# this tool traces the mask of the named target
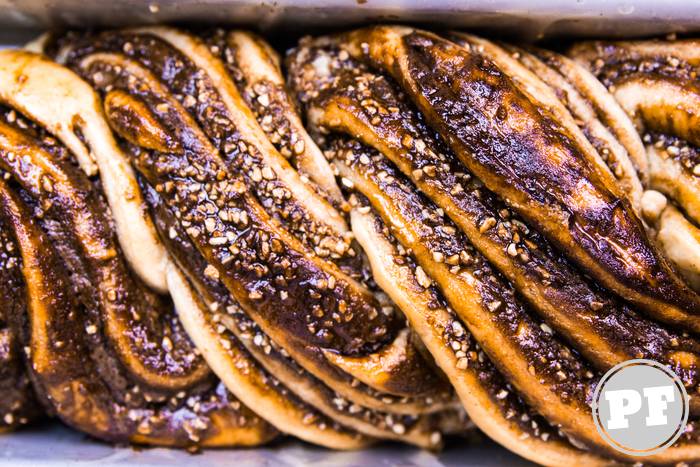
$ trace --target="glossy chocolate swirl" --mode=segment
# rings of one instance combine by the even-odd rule
[[[466,168],[413,108],[394,81],[352,58],[347,43],[330,38],[304,41],[289,57],[289,80],[306,110],[309,122],[316,131],[349,192],[363,194],[350,198],[353,206],[353,227],[385,289],[403,309],[457,390],[472,420],[493,438],[529,459],[556,465],[573,460],[590,463],[604,462],[576,449],[585,447],[607,457],[619,457],[600,439],[591,422],[588,385],[595,385],[596,369],[605,370],[622,361],[643,356],[664,362],[683,375],[691,393],[698,393],[697,363],[700,347],[696,340],[650,321],[579,272],[553,244],[531,227],[530,221],[518,216]],[[509,421],[514,412],[506,412],[503,418],[487,400],[510,394],[464,377],[474,360],[461,353],[463,360],[449,361],[451,350],[461,348],[434,338],[453,319],[459,332],[474,340],[527,404],[515,413],[532,411],[545,419],[536,424],[541,431],[537,437]],[[533,94],[540,90],[573,132],[580,126],[552,90],[498,46],[472,36],[460,36],[466,46],[473,42],[472,52],[494,60]],[[417,304],[429,302],[408,288],[411,276],[426,292],[433,290],[447,306],[446,311],[416,313]],[[697,457],[697,444],[690,434],[660,462]],[[533,359],[523,340],[524,336],[554,352],[542,360]],[[541,361],[553,361],[560,372],[548,382]],[[401,268],[384,258],[395,253],[402,250]],[[554,423],[566,437],[551,436],[547,423]],[[605,134],[619,149],[624,147],[607,129]],[[513,284],[504,283],[490,268],[489,263]],[[369,146],[335,136],[338,131]],[[515,334],[502,333],[505,321]],[[489,417],[481,411],[489,408],[494,411]],[[547,321],[540,323],[531,310]],[[505,291],[513,286],[518,294]],[[482,303],[482,311],[472,305]]]
[[[276,110],[276,117],[295,124],[296,158],[288,160],[259,125],[265,122],[264,110],[252,111],[229,74],[237,66],[239,78],[258,85],[283,82],[279,69],[272,67],[262,76],[252,76],[243,59],[225,60],[229,50],[219,35],[211,36],[209,45],[194,36],[167,27],[104,33],[78,40],[64,39],[55,52],[103,93],[106,117],[132,155],[150,211],[166,248],[208,307],[194,314],[180,313],[181,321],[211,367],[232,392],[278,428],[312,442],[339,448],[359,447],[369,439],[346,431],[347,427],[372,437],[398,439],[427,447],[439,446],[444,416],[438,413],[452,404],[452,393],[415,346],[415,341],[388,299],[376,297],[343,215],[332,206],[342,206],[334,180],[336,196],[311,182],[304,172],[332,173],[318,148],[307,157],[299,144],[313,145],[285,93],[276,95],[285,105]],[[279,396],[271,397],[264,385],[253,384],[238,362],[243,358],[257,373],[269,375]],[[252,60],[266,60],[269,52],[249,38],[251,48],[242,56]],[[259,103],[269,103],[268,97],[255,99]],[[230,42],[241,33],[232,33]]]
[[[503,274],[507,277],[536,310],[601,370],[606,370],[618,363],[633,358],[652,358],[670,365],[685,378],[689,391],[697,392],[698,376],[696,369],[699,347],[695,341],[672,332],[638,315],[629,307],[587,280],[541,236],[513,213],[466,170],[426,126],[388,79],[369,70],[337,50],[302,48],[290,61],[291,79],[308,109],[309,119],[312,124],[352,135],[381,151],[467,235],[474,246]],[[461,264],[461,258],[451,255],[442,259],[450,266]]]
[[[700,232],[695,228],[693,178],[697,162],[694,106],[697,58],[692,42],[585,44],[573,49],[577,61],[545,50],[517,47],[455,32],[440,35],[400,26],[377,26],[328,37],[305,39],[288,56],[286,82],[278,55],[260,37],[241,31],[212,30],[198,34],[162,27],[61,35],[42,42],[45,52],[75,72],[26,53],[11,53],[0,69],[0,164],[5,178],[0,187],[0,260],[14,265],[0,274],[14,307],[0,321],[17,349],[28,342],[29,375],[43,403],[73,426],[104,439],[184,446],[260,443],[281,431],[326,447],[352,450],[386,438],[435,449],[445,434],[465,431],[467,416],[491,438],[528,459],[548,465],[629,463],[638,460],[611,449],[600,437],[591,416],[590,400],[602,373],[624,360],[650,357],[678,373],[690,395],[691,416],[698,416],[700,299],[687,284],[699,285]],[[693,419],[675,445],[644,460],[656,464],[700,461],[697,421]],[[9,358],[10,387],[21,388],[4,402],[31,412],[30,390],[17,356]],[[100,409],[88,413],[79,397]]]
[[[34,387],[48,411],[72,426],[103,440],[186,447],[255,445],[273,438],[277,432],[234,398],[213,376],[179,323],[168,300],[151,292],[127,266],[98,181],[87,177],[60,138],[38,122],[57,121],[63,129],[79,133],[80,122],[89,127],[103,121],[95,94],[76,75],[40,56],[24,52],[6,51],[0,57],[0,77],[4,80],[0,129],[0,166],[4,176],[0,191],[0,211],[5,229],[16,243],[22,276],[26,313],[12,319],[16,331],[22,338]],[[34,92],[47,75],[55,79],[52,104],[65,113],[50,114],[50,106],[42,106],[43,92]],[[89,131],[81,133],[84,150],[99,152]],[[75,118],[61,121],[61,117],[77,108],[90,124]],[[71,97],[81,90],[90,105]],[[106,142],[112,141],[108,130],[100,135]]]
[[[697,289],[700,285],[700,232],[697,226],[700,221],[700,158],[697,147],[700,143],[696,129],[700,96],[697,79],[697,71],[700,55],[695,49],[699,43],[695,40],[676,41],[596,42],[577,44],[571,51],[572,57],[591,71],[606,86],[635,123],[644,141],[649,172],[647,189],[652,190],[644,198],[645,217],[654,230],[659,242],[687,279]],[[669,204],[658,192],[671,199]]]
[[[600,91],[601,84],[583,68],[565,57],[549,51],[533,48],[526,50],[506,44],[497,44],[468,34],[454,33],[449,36],[459,44],[490,59],[514,80],[517,86],[534,99],[540,101],[556,114],[557,120],[570,129],[572,135],[585,136],[584,146],[589,142],[593,147],[592,157],[604,171],[609,170],[621,190],[620,196],[626,196],[638,214],[643,190],[637,171],[646,169],[646,159],[641,144],[623,145],[620,141],[639,143],[636,130],[609,93]]]
[[[21,337],[18,332],[21,327],[21,320],[26,319],[26,296],[23,289],[23,282],[18,248],[7,226],[0,222],[0,301],[3,305],[0,309],[0,390],[2,394],[0,401],[0,432],[8,431],[28,423],[39,415],[40,411],[25,366]]]
[[[642,224],[620,193],[613,176],[601,163],[590,143],[583,144],[579,129],[565,125],[540,101],[525,93],[491,60],[444,38],[409,28],[379,26],[353,32],[340,39],[350,54],[369,62],[393,76],[408,94],[411,100],[459,158],[488,188],[501,197],[518,213],[599,282],[638,306],[651,317],[694,330],[700,329],[697,313],[700,308],[700,298],[692,290],[688,289],[647,237]]]

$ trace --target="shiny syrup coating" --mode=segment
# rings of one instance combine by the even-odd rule
[[[232,177],[217,156],[206,153],[186,126],[175,120],[179,117],[168,107],[159,117],[169,132],[168,137],[177,139],[183,153],[152,153],[146,150],[137,155],[136,165],[170,208],[179,211],[178,216],[193,242],[211,264],[216,257],[217,271],[210,274],[235,279],[229,287],[240,302],[263,314],[291,333],[323,347],[337,348],[348,353],[360,351],[363,345],[384,341],[388,330],[383,324],[386,318],[373,313],[345,281],[336,280],[336,288],[328,289],[328,276],[294,244],[289,245],[291,239],[272,226],[267,215],[248,191],[243,182]],[[129,90],[129,95],[140,99],[157,112],[163,102],[143,83],[138,83],[108,65],[97,64],[89,73],[94,77],[99,71],[105,79],[97,87]],[[359,310],[375,317],[361,321],[358,313],[351,313],[355,299]],[[112,119],[139,119],[139,115],[119,114],[107,115]],[[127,132],[130,124],[127,120],[112,123]],[[305,310],[288,307],[292,303],[305,303]],[[306,311],[326,310],[320,318]],[[342,297],[347,290],[350,296]],[[283,315],[278,310],[287,310]]]
[[[128,133],[126,139],[134,142],[138,145],[144,145],[148,148],[154,148],[160,150],[166,150],[170,149],[180,152],[185,145],[168,138],[168,131],[161,131],[158,127],[159,123],[145,102],[134,99],[129,95],[114,89],[108,84],[109,90],[107,97],[107,111],[109,116],[113,115],[112,109],[122,109],[128,106],[135,112],[124,115],[121,121],[112,118],[112,123],[122,135]],[[101,59],[97,57],[97,61],[92,63],[93,68],[85,72],[93,80],[102,82],[109,73],[94,65]],[[413,391],[425,384],[430,379],[423,378],[419,379],[405,379],[400,382]],[[218,280],[220,276],[210,267],[204,266],[203,271],[204,275],[213,280]],[[147,124],[152,131],[150,135],[140,132],[138,125],[144,122]],[[208,233],[217,230],[210,220],[203,226]],[[166,105],[171,106],[173,102],[164,102],[163,105],[155,107],[156,112],[164,109]],[[186,225],[186,236],[191,237],[192,230],[190,225]],[[337,373],[337,369],[328,366],[324,378],[328,376],[328,371]],[[318,352],[313,346],[308,346],[305,353]],[[208,94],[199,94],[199,98],[205,100],[212,96]],[[387,398],[390,405],[395,399],[391,397],[381,396],[383,400]],[[224,213],[219,219],[226,220],[228,213]],[[216,247],[217,240],[210,244]],[[141,120],[134,115],[140,113]],[[140,152],[138,148],[131,148],[136,152]],[[287,293],[280,293],[281,299]],[[193,124],[187,121],[188,126]],[[97,52],[94,56],[100,56]],[[156,191],[160,188],[156,185]],[[91,60],[89,55],[87,61]]]
[[[696,392],[698,380],[696,357],[700,348],[695,340],[668,330],[640,316],[631,308],[582,275],[545,239],[475,179],[430,130],[389,79],[372,72],[342,51],[308,47],[290,56],[290,80],[317,124],[358,137],[382,150],[423,193],[437,203],[496,268],[504,274],[553,328],[563,333],[569,343],[603,370],[629,358],[651,358],[669,364],[682,378],[689,392]],[[313,64],[321,61],[330,67],[329,73],[321,73]],[[456,252],[443,258],[457,263]]]
[[[311,214],[293,195],[292,189],[264,161],[261,153],[265,148],[260,147],[260,141],[251,141],[239,132],[217,90],[205,73],[196,67],[188,57],[163,40],[153,35],[120,33],[106,33],[74,45],[68,59],[68,64],[74,66],[82,57],[102,52],[120,53],[143,64],[170,90],[173,95],[194,117],[212,144],[218,149],[230,171],[242,177],[268,213],[283,224],[286,228],[319,256],[337,259],[356,255],[343,235]]]
[[[242,406],[213,378],[164,300],[151,292],[135,278],[127,267],[117,244],[110,212],[99,191],[99,183],[90,181],[77,166],[71,153],[45,130],[15,110],[2,107],[0,124],[0,165],[3,171],[3,181],[0,189],[3,226],[11,230],[16,240],[27,295],[26,312],[16,325],[22,338],[35,388],[50,413],[54,413],[67,423],[99,438],[112,441],[191,447],[211,445],[245,445],[263,442],[275,436],[275,431]]]
[[[9,430],[28,423],[39,415],[39,407],[34,395],[28,375],[24,367],[21,338],[18,331],[23,328],[22,322],[26,319],[26,301],[21,273],[21,261],[16,243],[10,235],[10,229],[0,221],[0,301],[3,305],[0,311],[0,390],[3,396],[0,402],[0,431]]]
[[[167,392],[172,384],[186,386],[202,380],[208,373],[202,360],[194,355],[194,348],[172,313],[167,310],[167,302],[146,289],[131,273],[124,261],[115,237],[105,202],[89,180],[72,162],[68,151],[46,133],[23,118],[15,117],[13,123],[6,121],[0,125],[5,144],[0,165],[10,173],[32,203],[42,225],[59,249],[74,277],[75,291],[92,317],[85,325],[94,343],[104,348],[115,346],[116,359],[105,354],[102,370],[105,374],[123,373],[121,377],[113,380],[115,390],[125,390],[124,383],[115,383],[120,380],[129,380],[128,371],[140,369],[144,371],[140,381],[155,396],[163,390]],[[163,375],[170,375],[176,379],[166,382],[162,380]],[[23,149],[29,154],[20,158]],[[172,345],[162,346],[164,340]]]
[[[311,123],[320,127],[321,133],[338,130],[359,138],[386,153],[393,160],[404,158],[403,164],[399,163],[401,170],[430,195],[443,194],[445,199],[459,198],[462,191],[472,194],[472,187],[483,188],[477,180],[470,186],[468,177],[464,177],[465,170],[445,163],[445,158],[430,141],[431,132],[415,132],[416,119],[398,105],[387,100],[387,94],[394,98],[390,86],[380,84],[383,78],[360,72],[356,63],[347,65],[348,53],[336,50],[328,56],[315,56],[303,47],[290,55],[290,82],[304,104],[309,107],[308,114]],[[533,243],[529,238],[530,229],[507,209],[492,209],[480,233],[492,233],[501,237],[496,243],[510,256],[527,264],[530,251],[548,243]],[[695,372],[694,365],[689,366],[681,351],[675,354],[671,349],[679,344],[675,337],[663,342],[669,335],[663,328],[659,328],[665,335],[658,343],[689,372],[691,381]],[[586,284],[569,265],[569,270],[574,284],[581,283],[581,290],[591,289],[584,298],[605,297],[605,292],[593,283]],[[583,301],[581,309],[594,317],[604,304],[593,300],[590,304]],[[551,267],[559,262],[567,266],[558,253],[549,247],[546,265]],[[360,151],[356,156],[360,164],[372,163],[372,156]],[[426,185],[438,185],[447,178],[447,190],[427,189]],[[415,165],[415,160],[429,161],[427,177],[422,168]],[[511,219],[517,228],[516,244],[511,247],[512,240]],[[349,178],[347,185],[350,189],[359,189],[357,178]],[[386,206],[401,198],[401,194],[392,192]],[[445,260],[445,254],[439,250],[430,252],[434,258]],[[393,180],[390,172],[379,171],[381,180]],[[684,344],[690,351],[694,346],[693,340],[683,337]],[[316,69],[318,76],[310,79],[304,75],[310,69]],[[339,62],[347,67],[345,76],[335,68]],[[651,351],[659,351],[654,341],[647,341]],[[605,322],[610,315],[600,312],[599,322]],[[517,248],[521,234],[528,242]],[[616,339],[611,334],[607,340],[615,347]],[[371,198],[384,192],[386,187],[382,186]],[[619,307],[615,300],[607,297],[611,306]],[[550,286],[544,269],[544,287]],[[623,309],[620,318],[625,320],[628,309]],[[402,214],[411,210],[409,206],[398,211]],[[635,348],[626,342],[621,347]],[[395,212],[389,218],[398,217],[399,213]],[[573,297],[574,304],[581,298]],[[450,178],[451,171],[458,176]],[[657,327],[648,321],[647,326]],[[303,57],[301,66],[298,56]],[[478,189],[479,196],[485,191]],[[342,176],[348,173],[340,170]],[[558,273],[558,266],[552,269]],[[413,123],[405,124],[406,119]],[[301,71],[304,65],[309,67]]]
[[[439,286],[428,277],[412,256],[412,249],[404,247],[396,238],[391,229],[378,215],[374,214],[374,227],[379,235],[394,246],[393,262],[419,272],[413,274],[414,282],[410,287],[421,293],[427,293],[431,296],[428,306],[431,310],[440,310],[451,319],[450,325],[442,327],[442,337],[445,350],[455,355],[455,366],[457,371],[472,372],[476,374],[480,385],[499,408],[504,419],[517,425],[521,431],[544,441],[561,439],[558,430],[554,429],[545,419],[535,413],[523,402],[521,397],[494,366],[479,344],[470,333],[462,320],[450,306]],[[383,171],[387,166],[382,164],[383,156],[356,141],[334,136],[326,146],[326,154],[332,157],[344,158],[360,164],[379,164],[377,175],[384,181],[392,182],[391,178],[393,173]],[[360,211],[373,212],[368,198],[355,188],[349,189],[351,205]],[[421,230],[425,232],[442,223],[437,210],[429,211],[419,206],[420,218],[431,225]],[[431,231],[429,235],[445,235],[440,227]],[[461,252],[458,245],[453,240],[451,248]],[[456,266],[455,273],[461,267]]]
[[[531,319],[523,308],[516,300],[512,288],[501,280],[489,264],[469,243],[450,221],[440,215],[437,207],[425,199],[380,155],[362,160],[346,153],[337,155],[343,162],[370,183],[360,189],[366,197],[382,196],[392,200],[392,207],[383,212],[385,222],[390,219],[402,219],[401,226],[390,230],[404,247],[411,250],[424,271],[415,273],[422,286],[435,282],[447,294],[447,300],[456,311],[461,310],[461,304],[454,301],[452,293],[444,287],[451,282],[441,280],[443,274],[455,276],[455,284],[465,280],[465,299],[468,282],[477,283],[474,287],[474,297],[487,313],[494,332],[508,334],[508,339],[516,343],[531,372],[538,375],[541,384],[546,384],[564,399],[572,398],[585,405],[588,395],[587,369],[572,352],[556,342],[546,330]],[[430,267],[430,262],[444,264],[444,260],[455,255],[460,258],[457,264],[444,270]],[[494,359],[494,349],[486,342],[481,343]],[[410,225],[411,232],[400,232],[406,225]],[[468,322],[470,317],[462,316]]]
[[[692,317],[698,303],[697,296],[683,284],[664,259],[650,243],[639,221],[624,201],[615,197],[608,186],[612,177],[599,173],[577,148],[574,143],[549,115],[526,98],[495,65],[477,54],[471,54],[455,44],[427,33],[404,28],[378,27],[348,34],[347,44],[352,53],[365,58],[394,76],[433,126],[460,158],[486,185],[547,236],[561,250],[603,284],[633,301],[653,317],[695,328],[698,321]],[[447,82],[440,77],[455,77]]]
[[[166,209],[155,190],[145,184],[144,190],[161,235],[165,240],[169,250],[184,270],[188,271],[197,289],[205,297],[212,315],[212,320],[218,324],[217,331],[223,336],[229,335],[240,342],[251,355],[272,375],[280,377],[280,373],[292,372],[294,386],[310,386],[318,399],[322,400],[322,409],[331,419],[324,416],[311,406],[306,407],[307,413],[305,417],[309,423],[323,423],[332,424],[335,419],[352,426],[352,419],[359,420],[366,434],[391,439],[401,439],[410,441],[413,435],[411,431],[419,432],[426,429],[421,426],[415,428],[418,424],[425,425],[426,420],[421,420],[418,416],[388,414],[363,407],[330,390],[326,385],[302,368],[284,349],[280,347],[234,302],[226,289],[217,281],[207,277],[203,272],[206,267],[206,263],[189,240],[171,213]],[[291,392],[284,389],[284,396],[293,400],[298,398]],[[393,399],[385,394],[382,398],[387,404],[392,404]],[[430,436],[440,431],[432,431]]]
[[[34,303],[28,307],[28,315],[22,330],[32,361],[31,369],[35,390],[50,412],[57,415],[68,424],[101,439],[116,442],[131,442],[186,447],[217,443],[246,442],[244,438],[238,439],[235,435],[238,430],[247,431],[259,442],[274,436],[274,432],[228,394],[224,388],[208,379],[188,393],[184,391],[156,400],[132,386],[126,394],[113,392],[99,367],[101,355],[90,340],[90,330],[84,327],[89,318],[77,301],[66,269],[48,237],[34,220],[29,207],[14,193],[5,181],[0,186],[0,209],[5,225],[12,227],[18,239],[18,250],[30,275],[25,277],[27,290],[45,297],[42,303]]]

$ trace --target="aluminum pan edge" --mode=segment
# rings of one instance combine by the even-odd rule
[[[9,28],[24,28],[112,26],[169,22],[187,22],[247,25],[263,30],[283,27],[333,27],[379,21],[401,21],[435,25],[505,31],[530,38],[561,36],[638,36],[676,32],[700,32],[700,4],[694,1],[636,0],[542,0],[535,2],[524,0],[302,0],[150,0],[0,0],[0,31]]]
[[[133,466],[148,467],[176,465],[182,467],[228,467],[234,464],[238,467],[258,466],[293,467],[397,466],[412,467],[489,467],[494,466],[527,467],[533,465],[489,441],[480,444],[455,442],[440,453],[435,454],[395,443],[383,443],[375,447],[360,451],[340,452],[320,448],[289,439],[280,441],[264,447],[249,449],[206,450],[199,454],[192,455],[184,451],[161,448],[144,448],[114,447],[90,439],[57,423],[48,422],[0,437],[0,465],[16,467],[58,467],[79,466],[120,467]]]

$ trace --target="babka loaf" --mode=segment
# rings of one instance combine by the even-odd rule
[[[107,441],[189,447],[258,445],[284,434],[333,449],[358,449],[385,438],[437,450],[446,435],[468,433],[472,426],[519,455],[544,465],[636,463],[639,459],[613,449],[598,433],[591,412],[592,395],[603,374],[622,361],[652,358],[678,374],[690,396],[691,422],[672,447],[643,459],[654,464],[700,462],[699,405],[700,312],[696,177],[700,175],[695,129],[696,70],[695,41],[578,44],[567,55],[492,41],[459,32],[435,33],[402,26],[377,26],[303,40],[287,54],[284,69],[278,54],[260,37],[243,31],[186,31],[161,26],[45,36],[28,51],[0,51],[0,295],[8,305],[0,316],[3,429],[26,423],[44,410],[80,430]]]

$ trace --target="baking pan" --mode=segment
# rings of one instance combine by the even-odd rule
[[[122,466],[171,466],[188,467],[203,466],[212,467],[237,465],[235,467],[260,466],[287,467],[395,466],[448,467],[506,466],[521,467],[534,465],[489,441],[450,446],[441,453],[436,454],[399,444],[385,443],[367,450],[352,452],[336,452],[292,440],[276,442],[265,448],[230,450],[209,450],[193,455],[183,451],[161,448],[147,448],[113,447],[87,438],[83,435],[55,423],[50,423],[0,437],[0,465],[43,467],[86,466],[113,467]]]
[[[60,26],[80,27],[93,26],[118,26],[149,23],[176,22],[250,25],[263,30],[307,26],[316,28],[344,26],[377,21],[397,21],[485,30],[501,34],[525,36],[532,38],[555,36],[638,36],[676,32],[680,33],[700,31],[700,9],[696,1],[630,0],[548,0],[536,2],[523,0],[242,0],[0,0],[0,31],[12,28],[40,28]]]

